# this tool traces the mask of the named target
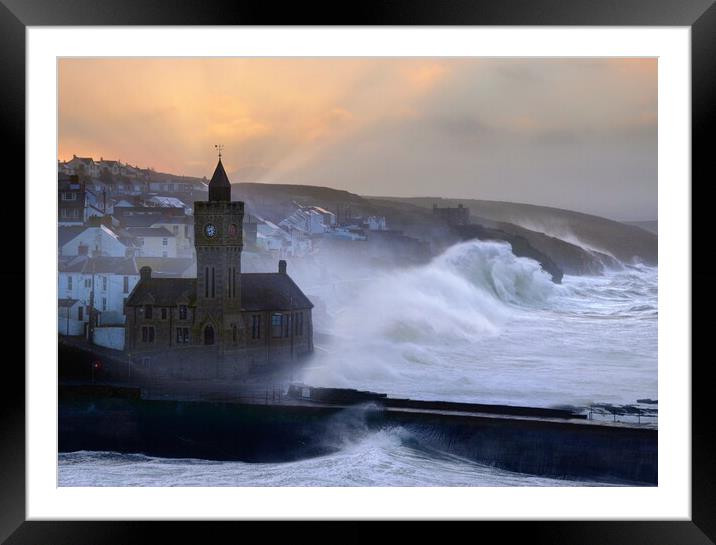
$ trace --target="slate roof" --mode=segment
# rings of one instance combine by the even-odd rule
[[[153,196],[147,201],[154,203],[159,207],[172,208],[186,208],[186,204],[178,198],[165,196]]]
[[[174,234],[163,227],[129,227],[124,230],[128,233],[133,236],[146,237],[174,237]]]
[[[58,227],[58,247],[62,247],[84,231],[89,227],[82,225],[80,226],[62,226]]]
[[[138,268],[145,266],[149,266],[152,270],[152,276],[157,275],[157,277],[171,277],[169,276],[179,277],[194,265],[194,261],[192,257],[186,258],[172,258],[150,257],[135,257]]]
[[[209,194],[209,201],[231,201],[231,185],[220,158],[216,167],[216,168],[208,186]]]
[[[164,218],[158,214],[154,215],[139,215],[123,216],[119,217],[119,221],[125,228],[142,227],[149,227],[154,224],[164,222]]]
[[[230,183],[227,175],[220,159],[219,160],[209,184],[209,188],[216,187],[230,187]]]
[[[141,278],[126,301],[126,306],[136,306],[145,304],[147,296],[152,300],[152,304],[160,306],[175,306],[179,300],[184,297],[188,299],[190,305],[194,305],[196,294],[196,279],[172,278],[152,278],[148,280]]]
[[[88,274],[94,273],[101,274],[114,274],[126,276],[139,274],[134,258],[104,256],[90,257],[83,255],[70,258],[61,259],[58,265],[59,272],[79,273]]]
[[[159,219],[155,218],[153,224],[188,224],[193,225],[194,221],[193,216],[173,216]]]
[[[260,311],[302,309],[310,309],[314,306],[288,275],[279,273],[242,273],[241,280],[242,311]],[[126,306],[138,306],[144,304],[148,296],[152,304],[160,306],[175,306],[181,297],[188,298],[189,305],[194,305],[196,296],[196,279],[172,278],[152,278],[148,280],[141,279],[127,300]]]
[[[310,309],[314,306],[301,290],[287,274],[277,273],[241,273],[241,282],[242,310],[254,311],[267,310]]]

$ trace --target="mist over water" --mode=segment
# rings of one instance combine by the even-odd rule
[[[290,262],[291,275],[315,303],[314,316],[316,353],[301,379],[308,384],[366,389],[403,397],[534,406],[585,405],[593,403],[633,404],[638,398],[657,398],[657,268],[626,264],[599,276],[564,276],[562,285],[556,285],[534,260],[515,257],[507,243],[472,241],[454,245],[425,265],[393,269],[381,268],[365,261],[329,257],[320,268],[310,263]],[[343,410],[329,439],[332,454],[288,463],[252,463],[165,458],[108,452],[76,452],[59,454],[59,486],[581,486],[619,484],[553,479],[505,471],[427,447],[401,427],[372,431]]]
[[[316,289],[316,295],[325,301],[328,317],[316,331],[329,334],[318,338],[316,356],[302,378],[307,384],[350,387],[421,399],[435,399],[538,406],[634,403],[637,398],[657,398],[657,268],[627,265],[598,276],[565,276],[561,285],[555,285],[534,260],[515,257],[506,243],[472,241],[456,244],[424,266],[377,273],[367,280],[343,287],[343,299],[336,300]]]

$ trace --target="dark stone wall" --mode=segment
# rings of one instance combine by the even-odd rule
[[[143,453],[148,455],[262,462],[288,461],[328,453],[341,446],[346,438],[354,439],[382,428],[399,426],[406,431],[401,440],[407,445],[433,456],[436,451],[451,453],[507,470],[551,477],[643,485],[657,485],[657,430],[506,417],[481,417],[381,410],[378,406],[341,409],[318,405],[304,406],[172,401],[153,401],[119,398],[64,397],[60,394],[59,417],[59,451],[94,450]]]

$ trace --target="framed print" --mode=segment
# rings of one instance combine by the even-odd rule
[[[40,2],[5,1],[1,7],[4,81],[3,127],[9,132],[15,179],[24,171],[26,184],[8,183],[8,200],[23,218],[6,222],[25,258],[5,278],[25,310],[26,368],[9,363],[4,406],[0,537],[11,543],[156,541],[158,531],[196,542],[224,521],[345,520],[355,535],[374,530],[368,520],[469,520],[548,543],[711,543],[716,535],[712,430],[707,420],[708,358],[692,358],[692,333],[710,322],[692,318],[691,298],[710,303],[709,273],[692,275],[692,255],[707,246],[705,225],[692,228],[694,179],[705,178],[709,163],[705,133],[712,127],[716,9],[708,1],[658,7],[627,2],[609,11],[584,1],[548,13],[539,5],[466,3],[358,8],[354,22],[287,11],[278,19],[219,2],[164,10],[158,3],[50,6]],[[286,525],[287,537],[306,530]]]

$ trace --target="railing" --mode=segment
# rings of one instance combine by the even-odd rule
[[[647,423],[658,423],[658,408],[654,407],[646,407],[635,405],[593,404],[587,410],[587,418],[590,420],[611,420],[612,422]]]

